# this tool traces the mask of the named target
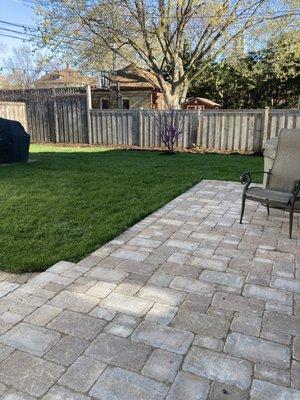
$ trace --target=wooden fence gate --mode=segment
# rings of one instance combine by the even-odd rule
[[[32,142],[77,143],[88,143],[88,119],[86,95],[86,88],[62,88],[60,89],[33,89],[13,91],[0,91],[0,100],[6,100],[12,103],[22,101],[26,106],[27,128],[29,133],[31,134]],[[19,120],[17,116],[10,118]]]

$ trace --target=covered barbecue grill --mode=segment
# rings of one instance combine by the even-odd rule
[[[30,142],[30,136],[19,122],[2,118],[0,118],[0,163],[9,163],[26,162],[28,161],[28,157]]]

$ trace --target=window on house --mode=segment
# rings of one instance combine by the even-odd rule
[[[109,109],[109,100],[107,99],[101,99],[101,109]]]
[[[123,99],[123,109],[129,109],[130,108],[129,99]]]

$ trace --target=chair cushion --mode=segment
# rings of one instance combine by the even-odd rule
[[[246,196],[249,197],[257,199],[259,201],[268,200],[271,202],[277,203],[288,204],[292,196],[292,193],[288,192],[281,191],[269,189],[265,189],[260,187],[250,187],[246,192]]]

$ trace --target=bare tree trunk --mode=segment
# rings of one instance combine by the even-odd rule
[[[189,81],[186,81],[175,87],[176,88],[168,87],[164,86],[163,91],[164,97],[168,108],[171,109],[181,109],[183,104],[186,100],[187,93],[189,85]]]

